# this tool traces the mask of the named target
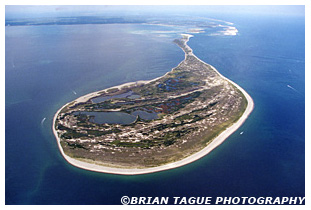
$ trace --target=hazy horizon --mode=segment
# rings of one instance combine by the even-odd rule
[[[190,15],[195,12],[197,14],[203,15],[224,14],[243,14],[266,15],[276,15],[299,16],[304,16],[305,12],[305,6],[301,5],[257,5],[245,6],[235,5],[231,6],[219,5],[205,5],[201,6],[197,5],[178,5],[168,6],[158,5],[154,6],[144,5],[135,6],[133,5],[129,6],[119,5],[92,5],[88,6],[80,5],[6,5],[5,10],[5,15],[6,19],[30,18],[51,17],[82,16],[112,15],[154,15],[168,14],[173,15]]]

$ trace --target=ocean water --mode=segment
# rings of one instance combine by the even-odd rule
[[[255,104],[254,111],[243,125],[221,145],[208,155],[193,163],[176,169],[150,174],[131,176],[113,175],[87,171],[72,166],[65,161],[59,152],[55,138],[52,132],[52,120],[55,113],[62,105],[84,94],[127,82],[151,79],[164,74],[184,59],[184,52],[171,41],[178,36],[178,31],[172,32],[170,28],[162,26],[132,25],[81,25],[59,26],[22,26],[6,27],[5,99],[5,204],[120,204],[121,196],[190,196],[214,197],[219,196],[305,196],[305,112],[305,101],[304,18],[278,16],[270,17],[258,16],[230,16],[222,18],[235,24],[239,32],[237,36],[209,36],[208,33],[196,34],[188,43],[199,58],[217,68],[221,73],[241,86],[252,96]],[[169,31],[162,34],[157,31]]]

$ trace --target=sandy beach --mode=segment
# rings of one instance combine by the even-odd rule
[[[55,122],[57,117],[59,113],[63,108],[69,104],[69,103],[66,104],[58,110],[54,116],[53,121],[53,132],[57,140],[57,143],[62,155],[66,160],[69,163],[79,168],[97,172],[116,174],[127,175],[134,175],[150,173],[162,171],[180,167],[195,161],[205,156],[222,143],[242,125],[248,117],[252,111],[254,107],[254,103],[252,99],[248,93],[243,89],[235,83],[221,75],[215,68],[208,64],[207,64],[213,68],[220,76],[231,83],[241,91],[246,98],[248,103],[246,109],[240,119],[232,125],[225,130],[203,149],[200,151],[191,155],[184,159],[171,163],[156,167],[148,168],[116,168],[103,166],[78,160],[70,157],[65,154],[62,147],[61,148],[60,140],[55,129]],[[147,81],[130,82],[103,90],[94,92],[81,97],[75,100],[75,103],[84,102],[95,96],[100,96],[99,92],[105,91],[112,88],[120,88],[131,85],[138,84],[144,84],[149,83],[158,79],[165,76],[164,74],[163,76]],[[206,63],[198,58],[191,52],[191,55],[195,56],[200,62]],[[182,34],[187,35],[188,41],[191,36],[192,35]]]

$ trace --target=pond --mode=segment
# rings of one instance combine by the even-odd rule
[[[128,91],[128,92],[116,95],[110,96],[102,96],[91,99],[93,103],[100,103],[110,99],[117,98],[124,98],[135,99],[140,98],[140,95],[135,94],[133,91]]]
[[[100,124],[108,123],[109,124],[123,124],[125,125],[133,123],[136,119],[138,115],[143,119],[146,120],[158,119],[157,113],[151,113],[144,111],[136,110],[138,111],[135,111],[130,114],[123,112],[118,111],[114,112],[89,112],[85,111],[81,112],[73,112],[73,115],[77,116],[78,115],[84,115],[93,116],[90,120],[90,122],[92,122]]]

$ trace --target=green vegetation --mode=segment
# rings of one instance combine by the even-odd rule
[[[61,135],[61,138],[70,139],[75,139],[83,137],[87,137],[89,135],[82,133],[80,133],[76,131],[69,128],[67,128],[66,132]]]
[[[120,89],[116,88],[112,88],[107,90],[105,90],[109,93],[114,93],[118,91]]]
[[[149,148],[148,144],[144,142],[121,142],[120,140],[116,140],[112,142],[112,144],[118,147],[134,147],[145,148]]]
[[[157,166],[182,159],[201,150],[223,131],[237,121],[243,114],[247,106],[247,101],[241,91],[221,77],[208,65],[200,61],[190,53],[191,49],[187,46],[185,38],[175,42],[186,52],[186,59],[165,76],[146,84],[135,84],[121,88],[111,88],[106,91],[100,91],[100,95],[94,96],[84,103],[78,103],[72,102],[61,111],[55,123],[55,127],[61,140],[61,145],[65,153],[72,157],[82,158],[86,161],[95,161],[101,164],[115,165],[117,167],[127,167],[135,165],[135,167],[143,167]],[[129,117],[131,123],[123,124],[119,121],[112,123],[110,120],[118,116],[118,113],[127,114],[122,116]],[[99,116],[108,116],[110,123],[99,124],[95,119]],[[110,112],[106,115],[94,115],[87,112]],[[105,97],[104,101],[97,103],[92,98]],[[132,120],[135,115],[137,120]]]

